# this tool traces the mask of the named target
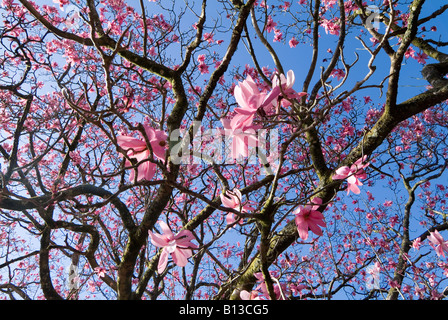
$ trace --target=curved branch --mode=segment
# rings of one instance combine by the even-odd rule
[[[2,209],[18,211],[43,208],[58,202],[68,200],[77,196],[84,195],[93,195],[98,196],[111,203],[116,207],[119,212],[125,227],[132,232],[136,227],[132,217],[126,205],[114,194],[100,187],[84,184],[60,191],[54,194],[48,194],[31,198],[22,198],[19,200],[13,199],[4,194],[0,194],[0,208]]]

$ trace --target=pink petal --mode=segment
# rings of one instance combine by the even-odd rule
[[[337,180],[341,179],[345,179],[350,173],[350,168],[346,166],[344,166],[339,168],[334,172],[336,173],[332,178]]]
[[[228,130],[232,130],[233,132],[233,129],[231,125],[231,121],[230,119],[222,118],[220,120],[224,128],[224,129]]]
[[[159,259],[157,272],[160,274],[165,270],[168,262],[168,254],[167,250],[163,249]]]
[[[440,245],[435,248],[437,249],[435,249],[438,256],[442,256],[445,257],[445,255],[443,251],[441,246]]]
[[[308,237],[308,223],[307,223],[297,218],[301,216],[296,216],[295,222],[296,222],[297,229],[300,237],[302,240],[306,240]]]
[[[276,99],[278,98],[281,93],[281,88],[277,86],[276,85],[266,97],[262,104],[259,106],[263,108],[267,106],[271,103]]]
[[[148,231],[149,236],[151,239],[151,243],[157,247],[164,247],[168,245],[169,243],[166,237],[167,236],[156,234],[158,233],[153,233],[152,231]]]
[[[364,163],[366,161],[367,157],[367,155],[364,155],[363,157],[357,160],[354,164],[359,165],[357,166],[361,166],[363,162]]]
[[[146,143],[144,141],[131,137],[127,136],[123,136],[119,135],[121,136],[117,136],[117,144],[122,148],[125,150],[129,150],[130,149],[136,152],[142,151],[146,149],[147,147]]]
[[[154,154],[156,158],[163,161],[165,160],[165,156],[167,148],[167,142],[166,144],[167,137],[166,133],[161,131],[160,130],[160,135],[159,133],[156,135],[160,136],[158,135],[162,136],[156,140],[152,141],[151,142],[151,147]]]
[[[232,197],[228,195],[220,194],[221,201],[224,207],[235,209],[237,209],[240,205],[239,201],[236,197]]]
[[[164,131],[155,129],[148,125],[144,125],[145,132],[148,139],[151,144],[151,148],[155,156],[156,157],[161,160],[164,160],[166,151],[166,141],[168,137],[168,136]]]
[[[250,130],[246,130],[243,132],[239,132],[233,136],[231,153],[231,157],[235,159],[238,158],[238,155],[242,155],[243,157],[247,157],[249,154],[249,147],[256,147],[258,141],[255,135],[255,131],[252,129],[248,129]]]
[[[317,211],[319,208],[321,204],[322,206],[322,199],[318,197],[314,197],[316,198],[313,198],[311,202],[317,205],[313,206],[312,205],[312,210]]]
[[[308,225],[311,231],[315,234],[321,236],[323,235],[322,231],[318,225],[317,224],[309,223]]]
[[[169,227],[164,221],[160,220],[159,219],[158,223],[162,231],[167,238],[174,238],[174,235]]]
[[[362,183],[358,180],[356,176],[352,175],[348,177],[347,180],[348,184],[358,185],[362,185]]]
[[[314,221],[322,221],[324,220],[324,216],[321,212],[317,211],[312,211],[309,217],[311,219]]]
[[[241,203],[242,195],[239,189],[235,188],[231,191],[237,198],[239,203],[240,201]]]
[[[153,163],[149,161],[146,161],[138,166],[137,171],[138,172],[137,181],[144,181],[142,180],[150,181],[152,180],[156,172],[156,168],[157,168],[156,164]]]
[[[448,253],[448,240],[447,242],[443,242],[440,246],[442,249],[444,251]]]
[[[348,184],[347,193],[348,195],[350,191],[351,191],[356,194],[360,194],[360,190],[356,184]]]
[[[293,71],[294,70],[290,70],[287,72],[287,76],[286,87],[288,88],[292,88],[293,84],[294,86],[295,80],[295,75]]]
[[[256,113],[245,111],[247,110],[239,109],[234,109],[239,113],[235,115],[230,122],[230,127],[232,131],[233,132],[239,130],[241,130],[252,125],[255,114]]]
[[[176,249],[171,255],[175,264],[180,267],[184,267],[187,265],[188,259],[191,255],[191,250],[185,249]]]
[[[236,221],[235,216],[234,214],[230,212],[230,214],[229,212],[226,216],[226,222],[227,224],[231,224],[235,222]]]
[[[190,241],[195,239],[192,233],[188,230],[183,230],[177,234],[175,238],[176,238],[176,242],[177,246],[184,249],[189,248],[198,248],[198,246]]]

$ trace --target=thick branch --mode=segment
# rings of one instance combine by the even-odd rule
[[[98,196],[112,203],[118,210],[126,228],[131,231],[135,229],[135,224],[129,211],[125,204],[120,199],[110,192],[100,187],[89,185],[80,185],[72,188],[60,191],[53,195],[51,194],[30,198],[23,198],[19,200],[13,199],[3,194],[0,197],[0,208],[2,209],[18,211],[43,208],[60,201],[65,201],[80,195],[93,195]]]

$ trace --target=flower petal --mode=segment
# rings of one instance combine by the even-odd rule
[[[165,270],[168,262],[168,254],[167,250],[163,249],[159,259],[157,272],[160,274]]]
[[[346,166],[345,166],[338,168],[335,172],[336,174],[331,178],[338,180],[347,178],[347,177],[350,173],[350,168]]]
[[[175,250],[171,255],[175,264],[180,267],[184,267],[187,265],[188,259],[192,254],[190,249],[179,249],[179,248]]]
[[[149,236],[151,239],[151,243],[157,247],[164,247],[168,245],[169,244],[169,240],[168,242],[167,239],[165,235],[161,235],[153,232],[149,230],[148,232]]]
[[[164,221],[160,220],[159,219],[158,223],[162,231],[166,237],[170,238],[174,238],[174,235],[168,225]]]
[[[308,237],[308,223],[305,221],[297,219],[300,216],[296,216],[295,222],[296,222],[297,229],[300,237],[302,240],[306,240]]]
[[[120,135],[118,136],[117,137],[117,144],[122,148],[126,150],[132,149],[135,152],[139,152],[145,150],[147,147],[146,142],[129,136],[124,136]]]

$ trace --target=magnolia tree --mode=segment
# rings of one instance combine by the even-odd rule
[[[4,299],[381,299],[443,299],[448,293],[448,239],[446,167],[448,163],[447,144],[448,54],[444,53],[448,7],[437,1],[345,1],[341,0],[259,1],[249,0],[191,1],[57,0],[50,1],[2,0],[0,41],[0,155],[1,163],[0,218],[0,296]]]

